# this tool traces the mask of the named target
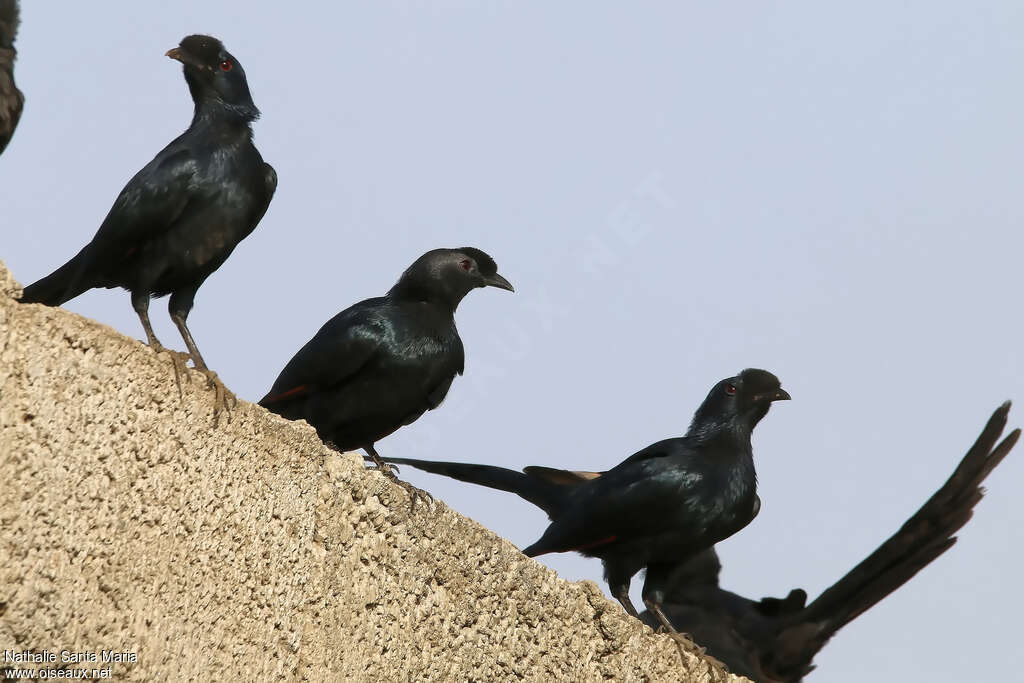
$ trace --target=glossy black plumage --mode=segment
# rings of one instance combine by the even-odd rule
[[[334,316],[290,360],[259,404],[289,419],[305,419],[316,428],[321,438],[343,450],[363,448],[375,456],[372,444],[442,403],[455,376],[463,373],[464,351],[454,320],[455,310],[464,296],[474,288],[489,286],[512,290],[511,285],[498,272],[493,259],[478,249],[466,247],[459,249],[438,249],[425,253],[408,268],[387,295],[362,301]]]
[[[602,559],[611,592],[631,615],[638,615],[628,596],[630,578],[643,568],[648,569],[643,594],[647,606],[655,611],[664,600],[666,589],[673,584],[681,558],[690,557],[737,532],[754,518],[760,508],[750,439],[753,428],[767,412],[771,402],[789,398],[774,375],[762,370],[749,369],[716,384],[698,410],[685,437],[663,440],[643,449],[604,474],[576,473],[530,466],[522,472],[491,466],[392,458],[387,460],[465,481],[513,492],[545,510],[553,521],[540,539],[522,551],[531,557],[551,552],[575,551]]]
[[[20,118],[24,103],[24,96],[15,84],[14,73],[14,64],[17,54],[14,44],[19,24],[19,4],[17,0],[0,0],[0,155],[9,143]]]
[[[91,241],[73,258],[51,274],[25,288],[22,302],[57,306],[92,288],[125,288],[131,292],[132,302],[153,348],[162,350],[149,322],[148,308],[151,295],[170,295],[169,310],[198,369],[207,367],[185,323],[198,288],[228,257],[239,242],[252,232],[266,211],[276,188],[277,178],[272,166],[266,164],[253,144],[251,124],[260,114],[251,98],[243,68],[216,38],[195,35],[186,37],[166,55],[183,63],[184,75],[196,107],[190,128],[166,147],[127,183]]]
[[[718,587],[720,564],[712,548],[686,563],[662,607],[667,617],[677,629],[691,634],[696,642],[736,673],[763,683],[774,681],[793,683],[801,680],[814,668],[813,659],[837,631],[905,583],[956,543],[955,533],[966,524],[984,493],[981,484],[1012,448],[1021,434],[1018,428],[1000,442],[1010,406],[1008,402],[995,411],[980,436],[947,481],[893,536],[811,603],[806,604],[807,593],[800,589],[791,590],[786,598],[766,598],[754,601]],[[641,617],[654,627],[658,622],[655,615],[645,612]]]

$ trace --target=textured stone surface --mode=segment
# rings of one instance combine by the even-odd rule
[[[109,665],[119,680],[279,680],[460,681],[720,680],[696,654],[681,654],[673,641],[628,618],[591,583],[570,583],[517,551],[511,544],[439,503],[410,512],[408,494],[362,466],[360,458],[328,451],[306,423],[290,423],[242,401],[227,424],[213,424],[213,395],[194,372],[180,399],[169,358],[107,327],[59,309],[15,303],[18,286],[0,262],[0,616],[0,648],[14,650],[131,651],[139,661]]]

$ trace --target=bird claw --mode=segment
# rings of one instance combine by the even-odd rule
[[[214,412],[215,424],[219,424],[220,414],[225,413],[229,423],[231,418],[231,412],[237,405],[237,398],[223,383],[215,372],[205,368],[194,368],[204,375],[207,381],[206,388],[215,390]],[[183,400],[182,377],[185,384],[191,384],[191,378],[190,369],[187,364],[192,358],[188,352],[175,351],[162,347],[158,343],[152,347],[156,353],[167,353],[171,359],[180,400]]]
[[[199,370],[207,379],[207,389],[213,389],[215,392],[214,405],[214,411],[215,425],[219,424],[219,420],[221,413],[226,414],[227,423],[231,421],[231,412],[238,404],[237,398],[223,383],[219,378],[216,372],[208,369]]]
[[[681,659],[685,665],[686,653],[699,655],[708,667],[708,673],[710,680],[729,680],[730,674],[724,663],[707,653],[706,649],[695,642],[690,634],[673,630],[675,629],[665,630],[665,626],[659,626],[659,633],[665,632],[673,639],[679,651]]]
[[[685,667],[687,653],[696,654],[703,658],[708,667],[708,674],[711,680],[716,680],[715,673],[723,680],[728,680],[729,672],[723,663],[717,659],[707,654],[706,649],[697,644],[690,634],[677,631],[665,615],[659,603],[645,599],[645,604],[658,621],[659,625],[656,633],[665,633],[670,636],[675,643],[679,652],[682,663]]]
[[[376,462],[371,460],[371,461],[367,466],[372,469],[377,469],[394,481],[398,481],[397,477],[394,477],[395,473],[400,473],[400,469],[398,465],[382,461]]]
[[[411,502],[410,505],[410,512],[414,511],[418,500],[422,500],[428,505],[432,503],[434,499],[431,494],[409,483],[398,478],[396,474],[399,470],[398,466],[384,461],[378,458],[372,460],[373,468],[378,470],[393,483],[402,488],[409,494]]]
[[[170,350],[160,346],[158,346],[153,348],[156,353],[167,353],[170,357],[174,373],[179,396],[179,400],[183,400],[182,377],[185,377],[185,383],[190,383],[189,369],[187,364],[191,357],[188,353],[184,352]]]
[[[430,493],[415,486],[408,482],[398,479],[396,476],[393,480],[394,483],[405,490],[410,495],[410,512],[415,511],[417,500],[423,500],[427,506],[433,503],[433,498]]]
[[[728,680],[731,674],[725,664],[716,658],[706,653],[705,648],[699,648],[702,657],[708,668],[709,674],[714,679],[713,674],[717,674],[722,680]]]

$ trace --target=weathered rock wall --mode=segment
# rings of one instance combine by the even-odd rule
[[[670,637],[653,634],[604,597],[593,583],[568,583],[486,529],[439,503],[410,512],[407,494],[361,464],[360,457],[330,452],[307,424],[287,422],[250,403],[240,402],[229,424],[214,425],[212,395],[195,372],[180,399],[169,360],[112,329],[60,309],[16,303],[17,285],[0,263],[0,627],[0,649],[48,651],[58,659],[35,668],[60,668],[63,650],[100,655],[102,649],[131,653],[137,662],[67,664],[67,668],[107,668],[116,680],[271,680],[462,681],[719,680],[696,654],[682,657]]]

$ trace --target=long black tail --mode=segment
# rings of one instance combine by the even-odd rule
[[[956,534],[971,518],[974,507],[983,497],[982,482],[1013,448],[1021,432],[1018,428],[998,442],[1006,424],[1010,403],[1006,402],[994,412],[981,434],[946,483],[888,540],[805,608],[793,615],[793,623],[777,637],[775,650],[783,659],[792,658],[789,662],[779,662],[780,668],[797,670],[809,664],[813,657],[838,630],[901,586],[956,543]],[[807,624],[814,624],[813,635],[809,638]]]
[[[403,458],[382,458],[387,462],[402,465],[408,465],[424,471],[491,488],[510,492],[541,508],[550,516],[554,515],[564,502],[571,484],[559,483],[536,476],[532,472],[523,472],[495,466],[478,464],[432,461]]]
[[[21,301],[23,303],[40,303],[50,306],[59,306],[92,287],[82,276],[88,248],[87,245],[73,258],[52,273],[25,288]]]

